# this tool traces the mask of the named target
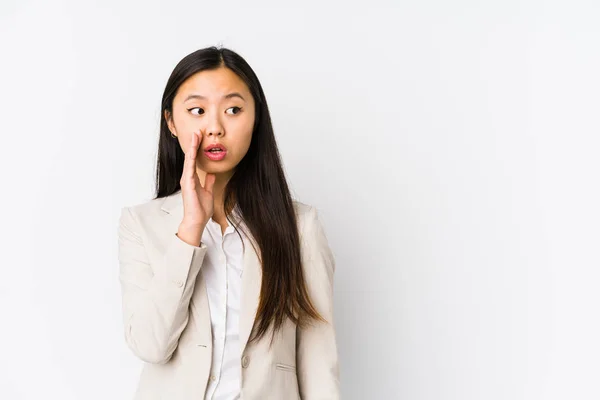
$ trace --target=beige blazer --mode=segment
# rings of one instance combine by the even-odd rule
[[[125,340],[132,352],[144,362],[134,400],[203,400],[210,373],[212,353],[212,331],[205,283],[202,272],[202,263],[208,247],[202,242],[201,248],[188,244],[175,235],[183,216],[182,196],[180,191],[170,196],[122,208],[118,229],[118,250]],[[333,320],[333,294],[334,258],[315,208],[294,200],[301,236],[301,251],[310,296],[316,308],[327,321],[301,330],[288,319],[269,348],[270,333],[258,342],[249,344],[248,339],[255,319],[259,298],[262,272],[259,260],[251,244],[244,238],[245,245],[240,323],[240,338],[243,350],[240,359],[242,369],[241,388],[243,400],[320,400],[339,399],[339,372],[337,348]]]

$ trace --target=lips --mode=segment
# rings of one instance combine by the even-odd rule
[[[215,143],[216,144],[211,144],[205,147],[204,150],[204,155],[209,159],[213,161],[220,161],[224,159],[227,153],[227,151],[224,145]]]
[[[211,151],[211,153],[214,152],[218,152],[218,150],[223,151],[227,151],[226,147],[222,144],[211,144],[207,146],[204,149],[205,152]]]

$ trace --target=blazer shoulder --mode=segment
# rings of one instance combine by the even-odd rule
[[[302,234],[305,230],[305,226],[309,225],[315,221],[319,221],[319,213],[317,208],[313,205],[296,200],[293,200],[294,206],[297,217],[297,221],[299,230]]]
[[[298,219],[298,223],[301,224],[305,221],[307,217],[309,217],[311,213],[316,211],[315,207],[313,205],[302,202],[298,200],[293,200],[294,209],[297,217]]]
[[[132,203],[124,205],[120,208],[123,213],[127,208],[133,214],[143,219],[146,217],[159,215],[162,213],[161,210],[162,205],[166,198],[167,197],[152,199],[142,202]]]
[[[305,203],[298,200],[293,200],[293,203],[295,211],[298,216],[302,216],[308,212],[313,207],[309,204]]]
[[[171,196],[166,196],[141,202],[129,204],[122,206],[121,211],[123,213],[128,209],[130,213],[140,219],[150,218],[154,216],[159,216],[163,214],[162,209],[163,204]],[[297,200],[293,200],[293,204],[299,226],[302,229],[307,221],[316,217],[317,210],[313,205]]]

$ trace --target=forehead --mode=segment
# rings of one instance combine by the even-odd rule
[[[180,87],[176,96],[180,99],[184,99],[187,95],[193,93],[200,94],[206,97],[218,99],[223,95],[233,92],[239,92],[247,99],[251,99],[251,95],[247,86],[241,78],[228,68],[223,67],[213,70],[207,70],[199,72],[189,77]]]

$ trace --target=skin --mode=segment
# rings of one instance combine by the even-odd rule
[[[255,105],[254,100],[246,84],[232,71],[224,66],[214,70],[202,71],[191,76],[180,86],[173,101],[172,116],[165,110],[165,116],[169,129],[177,138],[186,158],[182,180],[182,190],[184,198],[184,207],[189,218],[181,223],[189,227],[194,226],[198,228],[210,218],[220,224],[223,233],[228,225],[224,214],[223,197],[223,190],[239,163],[246,154],[250,146],[255,115]],[[219,161],[210,160],[204,153],[204,149],[208,144],[223,144],[227,150],[225,158]],[[232,93],[239,93],[242,98],[236,96],[228,98],[223,97]],[[205,99],[192,98],[188,100],[189,95],[202,95]],[[197,195],[197,200],[191,195],[192,191]],[[212,199],[214,207],[207,203]]]

